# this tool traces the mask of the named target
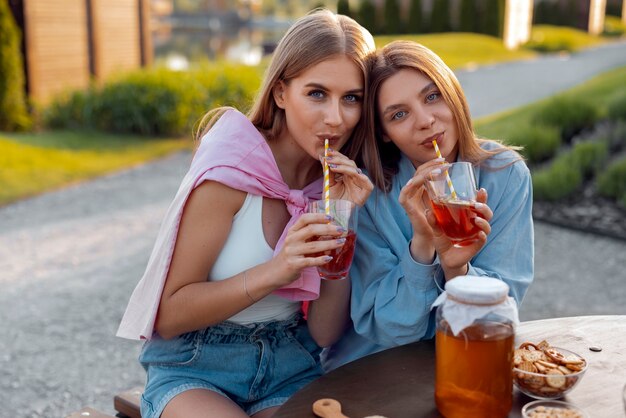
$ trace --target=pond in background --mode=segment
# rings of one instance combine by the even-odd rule
[[[263,57],[272,53],[276,45],[289,26],[289,22],[265,22],[261,21],[249,22],[239,25],[223,25],[216,21],[209,21],[205,27],[174,27],[163,25],[153,32],[152,37],[155,62],[164,64],[170,68],[180,70],[187,69],[191,63],[207,60],[216,60],[223,59],[248,65],[258,65]]]

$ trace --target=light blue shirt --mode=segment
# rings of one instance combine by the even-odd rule
[[[360,212],[355,255],[350,272],[352,283],[351,316],[353,325],[337,343],[321,353],[325,370],[331,370],[343,364],[384,349],[434,337],[435,329],[434,313],[430,307],[442,290],[445,279],[437,257],[432,264],[422,264],[415,261],[409,251],[409,243],[413,236],[412,226],[404,209],[398,202],[399,191],[414,174],[415,169],[409,159],[403,155],[389,194],[376,188]],[[491,230],[485,245],[470,262],[468,275],[496,277],[509,285],[511,295],[519,305],[533,279],[534,269],[534,236],[532,216],[532,184],[529,170],[522,160],[500,169],[516,156],[508,151],[491,158],[475,171],[478,187],[488,191],[488,205],[494,213],[490,222]],[[483,147],[488,149],[498,146],[487,142]]]

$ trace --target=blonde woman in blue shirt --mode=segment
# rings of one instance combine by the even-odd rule
[[[357,248],[350,274],[352,282],[351,316],[353,323],[341,340],[323,353],[324,368],[329,370],[368,354],[395,346],[434,337],[434,312],[429,309],[447,281],[466,274],[499,278],[509,285],[511,295],[519,304],[533,279],[534,269],[534,244],[532,214],[532,185],[529,171],[522,158],[514,149],[495,141],[478,138],[474,132],[467,101],[455,75],[435,53],[416,42],[396,41],[378,51],[371,64],[369,80],[370,93],[365,118],[369,132],[377,141],[381,163],[366,167],[376,188],[360,212]],[[425,174],[443,162],[468,161],[474,164],[478,185],[481,217],[475,221],[481,230],[478,239],[471,245],[457,249],[436,225],[423,188]],[[443,159],[437,159],[432,143],[433,138],[437,140]]]

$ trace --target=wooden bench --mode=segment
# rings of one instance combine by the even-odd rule
[[[113,402],[114,404],[114,408],[117,413],[115,417],[88,407],[84,408],[79,411],[73,412],[65,418],[141,418],[140,407],[140,400],[144,388],[139,386],[120,393],[114,396]]]
[[[140,399],[144,389],[142,386],[138,386],[118,394],[114,396],[114,409],[119,412],[118,417],[137,418],[141,418],[140,409]]]

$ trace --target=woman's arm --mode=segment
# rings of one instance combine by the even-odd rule
[[[468,274],[473,275],[481,275],[499,278],[508,284],[510,288],[510,295],[520,304],[534,276],[534,233],[532,215],[532,183],[530,173],[525,164],[521,161],[510,166],[509,170],[501,170],[504,178],[496,180],[502,182],[503,186],[497,197],[491,192],[489,205],[493,210],[494,215],[490,222],[491,226],[491,232],[484,247],[472,260],[470,264]]]
[[[312,336],[320,347],[328,347],[337,341],[342,335],[349,323],[349,313],[351,282],[349,276],[345,279],[336,281],[322,280],[319,298],[309,304],[308,313],[308,327]]]
[[[432,337],[432,328],[430,307],[438,295],[439,291],[434,279],[436,264],[420,264],[413,259],[409,250],[411,233],[409,224],[403,227],[399,226],[402,222],[384,207],[383,200],[376,200],[365,205],[360,215],[355,259],[351,270],[352,290],[351,316],[356,333],[382,346],[391,347]],[[387,198],[394,199],[394,195]]]
[[[192,191],[184,207],[176,242],[160,303],[155,328],[164,339],[219,323],[249,306],[251,302],[243,289],[243,275],[236,275],[221,281],[212,282],[208,281],[209,273],[221,250],[230,232],[233,218],[242,206],[246,196],[245,192],[235,190],[217,182],[206,181]],[[275,285],[266,277],[264,291],[271,292]],[[253,273],[248,271],[248,276],[255,275],[264,276],[260,270]],[[261,277],[257,277],[255,282],[261,282]],[[257,289],[260,298],[261,289]]]
[[[306,214],[300,217],[289,230],[282,249],[270,260],[226,279],[214,282],[208,281],[209,274],[230,232],[233,218],[243,204],[246,194],[216,182],[207,181],[194,189],[185,205],[172,258],[161,299],[156,321],[156,329],[163,338],[170,338],[183,333],[208,327],[223,321],[246,308],[275,290],[292,282],[299,277],[301,270],[305,267],[320,265],[327,261],[322,257],[307,257],[308,254],[334,249],[341,245],[336,240],[307,242],[314,235],[338,235],[337,227],[327,223],[323,214]]]

